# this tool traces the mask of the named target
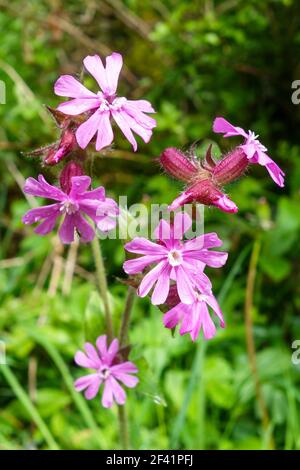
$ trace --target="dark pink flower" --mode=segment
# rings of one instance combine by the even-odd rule
[[[193,303],[189,304],[180,303],[163,315],[163,322],[166,327],[172,329],[181,322],[181,326],[179,331],[181,335],[189,333],[194,342],[197,338],[201,328],[202,328],[205,339],[210,339],[216,335],[216,328],[208,310],[208,306],[212,308],[216,315],[219,319],[221,327],[224,329],[225,325],[222,313],[217,301],[212,293],[199,293],[198,291],[194,291],[194,299]]]
[[[144,113],[155,113],[150,103],[145,100],[128,100],[124,97],[117,97],[116,93],[119,75],[123,64],[123,60],[121,54],[115,52],[106,58],[106,66],[104,67],[99,55],[87,56],[83,61],[85,68],[96,80],[101,90],[97,93],[93,93],[72,76],[68,75],[61,76],[56,82],[54,88],[56,95],[73,98],[72,100],[60,104],[57,109],[65,114],[73,116],[88,112],[89,116],[87,120],[79,126],[76,132],[76,138],[79,146],[84,149],[94,137],[97,133],[96,142],[96,150],[99,151],[103,148],[110,145],[113,140],[113,133],[111,123],[112,117],[127,139],[132,145],[135,152],[137,149],[137,143],[133,135],[132,131],[139,135],[147,144],[152,136],[152,130],[156,125],[156,121]]]
[[[258,140],[258,136],[252,130],[247,132],[242,128],[234,126],[222,117],[218,117],[214,120],[213,127],[214,132],[224,134],[224,138],[238,135],[244,137],[244,143],[238,147],[242,149],[247,158],[250,163],[258,164],[265,166],[271,177],[278,186],[283,187],[284,185],[284,178],[285,174],[279,167],[267,154],[267,148]]]
[[[22,218],[23,223],[28,224],[32,224],[36,222],[43,221],[36,227],[35,232],[41,235],[46,235],[54,229],[58,218],[63,217],[63,221],[59,230],[59,235],[62,243],[68,244],[74,241],[74,234],[75,230],[79,233],[82,242],[90,242],[94,237],[95,233],[93,228],[83,215],[88,216],[97,226],[98,229],[105,232],[115,226],[118,213],[118,206],[114,200],[105,197],[105,190],[102,186],[88,192],[91,182],[91,178],[87,176],[73,176],[71,179],[71,185],[70,192],[66,192],[59,188],[48,183],[41,174],[37,180],[31,177],[27,179],[24,188],[25,193],[35,196],[54,200],[56,203],[31,209]]]
[[[135,387],[139,381],[138,378],[132,375],[139,371],[133,362],[128,361],[124,362],[119,362],[117,357],[119,349],[119,344],[117,339],[113,340],[108,348],[106,335],[101,335],[96,342],[97,349],[90,343],[85,343],[85,352],[78,351],[75,356],[75,360],[76,364],[82,367],[95,370],[95,372],[81,377],[76,380],[74,384],[75,388],[78,392],[85,390],[85,398],[89,400],[94,399],[98,392],[102,383],[104,386],[102,397],[102,406],[109,409],[115,401],[119,405],[123,405],[126,400],[126,394],[119,382],[130,388]]]
[[[152,304],[157,305],[165,303],[169,293],[170,281],[175,281],[180,300],[185,303],[192,303],[194,299],[194,286],[196,281],[203,292],[211,289],[211,284],[208,278],[203,272],[205,265],[213,267],[220,267],[225,264],[228,256],[226,252],[210,251],[209,248],[222,246],[222,242],[214,232],[202,235],[190,240],[182,241],[183,235],[190,229],[192,222],[188,215],[179,213],[174,217],[174,223],[170,225],[162,219],[155,232],[157,243],[144,238],[138,237],[125,245],[125,249],[132,253],[144,255],[138,258],[126,261],[123,266],[126,273],[130,275],[134,275],[141,272],[147,267],[155,265],[144,277],[137,292],[140,297],[145,297],[154,286],[151,298]]]

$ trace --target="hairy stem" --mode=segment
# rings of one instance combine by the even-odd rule
[[[246,335],[247,349],[250,366],[254,382],[256,395],[262,418],[262,425],[266,434],[269,434],[269,447],[274,449],[274,441],[272,436],[270,433],[270,419],[264,398],[262,393],[260,380],[257,367],[257,362],[253,329],[252,311],[253,305],[253,300],[255,281],[257,270],[257,266],[261,245],[260,238],[257,238],[253,245],[250,261],[247,278],[245,305],[245,321]]]
[[[92,242],[92,246],[94,257],[96,269],[97,281],[98,288],[103,301],[104,308],[107,328],[107,334],[108,342],[110,343],[114,337],[113,330],[113,326],[112,319],[109,302],[108,293],[108,289],[105,269],[100,242],[95,236]]]

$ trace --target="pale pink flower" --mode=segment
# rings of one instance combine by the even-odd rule
[[[155,236],[159,240],[155,243],[139,236],[125,245],[125,249],[132,253],[144,255],[138,258],[126,261],[123,266],[126,273],[132,275],[142,272],[146,268],[156,264],[144,277],[136,293],[141,297],[145,297],[154,286],[151,300],[154,305],[164,304],[169,294],[170,282],[175,280],[180,301],[191,304],[194,300],[194,285],[196,279],[203,292],[211,289],[211,284],[208,278],[203,272],[205,265],[213,267],[220,267],[224,265],[227,259],[227,252],[209,251],[209,248],[222,246],[222,242],[214,232],[202,235],[190,240],[182,241],[183,235],[190,229],[192,221],[188,214],[177,213],[174,219],[174,223],[170,225],[162,219],[155,231]]]
[[[74,241],[74,234],[75,230],[79,233],[82,242],[89,242],[95,237],[95,231],[83,215],[88,216],[97,226],[98,229],[105,232],[113,228],[116,224],[116,217],[118,214],[118,207],[116,203],[113,199],[105,197],[105,190],[102,186],[88,192],[91,182],[91,178],[87,176],[75,176],[71,178],[71,186],[69,194],[58,187],[49,184],[41,174],[37,180],[31,177],[26,180],[24,188],[24,193],[36,196],[54,200],[56,203],[31,209],[22,218],[23,223],[28,224],[32,224],[36,222],[43,221],[35,228],[34,232],[42,235],[46,235],[54,229],[58,218],[63,217],[63,221],[59,230],[59,235],[62,243],[68,244]]]
[[[138,378],[132,375],[138,372],[138,368],[131,361],[121,362],[118,357],[119,347],[119,343],[117,339],[113,340],[108,348],[106,335],[101,335],[96,341],[97,350],[92,344],[87,342],[84,346],[85,352],[78,351],[75,356],[75,361],[77,365],[88,369],[92,369],[96,372],[80,377],[74,383],[75,389],[79,392],[85,390],[85,398],[89,400],[94,399],[98,392],[102,383],[104,387],[102,398],[102,406],[109,409],[115,401],[119,405],[123,405],[126,400],[126,394],[119,382],[123,384],[127,387],[132,388],[136,386],[139,380]]]
[[[234,126],[222,117],[218,117],[214,120],[213,127],[213,131],[217,133],[223,133],[225,138],[239,135],[244,137],[244,143],[239,146],[244,152],[250,163],[258,164],[265,166],[271,177],[278,186],[283,187],[284,185],[284,178],[285,174],[279,167],[267,154],[267,148],[258,140],[258,136],[252,130],[247,132],[242,128]]]
[[[79,126],[76,132],[76,138],[79,146],[84,149],[97,133],[95,150],[99,151],[112,143],[114,137],[111,124],[111,117],[115,121],[128,141],[132,144],[134,151],[137,151],[137,143],[133,135],[132,131],[139,135],[147,144],[152,136],[152,130],[156,125],[156,121],[144,113],[155,113],[150,103],[145,100],[129,100],[124,97],[117,97],[116,93],[119,75],[123,64],[123,60],[121,54],[115,52],[106,58],[106,66],[104,67],[99,55],[87,56],[83,61],[85,68],[96,80],[101,90],[95,93],[89,90],[71,75],[62,75],[55,83],[54,90],[57,95],[67,97],[74,98],[72,100],[61,103],[57,109],[65,114],[74,116],[87,112],[88,116],[87,120]]]
[[[216,335],[216,328],[208,309],[208,305],[213,310],[215,314],[219,319],[221,327],[224,329],[225,325],[222,313],[217,301],[212,293],[199,293],[198,291],[194,291],[194,299],[193,303],[188,305],[183,303],[180,303],[163,315],[163,322],[166,327],[172,329],[181,322],[181,326],[179,332],[182,335],[189,333],[194,342],[197,338],[202,327],[204,338],[206,339],[210,339]]]

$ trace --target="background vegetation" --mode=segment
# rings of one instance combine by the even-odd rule
[[[20,154],[56,140],[57,130],[42,104],[57,106],[59,99],[53,94],[53,83],[62,73],[78,73],[83,57],[90,53],[106,54],[114,50],[123,53],[126,66],[120,86],[121,92],[132,98],[147,97],[157,109],[158,126],[150,145],[139,145],[140,153],[134,155],[119,132],[114,150],[95,160],[94,172],[114,196],[128,194],[129,202],[170,202],[182,187],[164,175],[154,160],[167,145],[187,149],[196,140],[202,148],[211,139],[220,144],[221,140],[211,132],[212,119],[218,114],[243,127],[256,130],[271,155],[287,173],[287,184],[283,191],[276,187],[263,168],[252,167],[250,174],[227,190],[240,209],[238,216],[225,215],[213,209],[206,209],[206,230],[217,230],[231,255],[225,268],[211,272],[228,327],[207,344],[200,337],[195,345],[186,337],[173,337],[162,326],[161,313],[146,300],[135,301],[130,339],[134,346],[133,354],[142,370],[140,387],[129,393],[128,407],[132,448],[229,449],[300,449],[300,368],[291,363],[291,343],[300,336],[300,276],[299,272],[300,180],[299,107],[291,103],[291,82],[300,78],[300,6],[298,0],[164,0],[9,1],[0,0],[0,79],[6,83],[7,103],[0,106],[0,175],[1,244],[0,249],[0,337],[6,344],[8,365],[0,368],[0,449],[41,448],[84,449],[119,448],[117,410],[102,410],[98,398],[88,403],[72,389],[72,380],[81,373],[73,364],[73,353],[81,347],[85,337],[90,338],[102,328],[101,308],[95,286],[93,258],[88,247],[63,248],[53,236],[43,238],[35,235],[31,227],[23,227],[20,218],[30,205],[20,190],[23,178],[40,173],[40,162]],[[121,268],[124,255],[121,242],[105,241],[103,245],[107,263],[115,321],[118,325],[127,289],[117,279],[125,276]],[[255,339],[255,354],[251,353],[251,331]],[[230,141],[222,141],[222,148],[232,145]],[[249,267],[254,283],[253,297]]]

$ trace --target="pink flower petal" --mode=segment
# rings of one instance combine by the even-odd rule
[[[182,318],[185,314],[185,309],[190,306],[188,306],[184,304],[180,303],[174,307],[164,314],[163,319],[164,326],[167,328],[173,329],[181,320]]]
[[[74,240],[74,233],[76,221],[76,219],[73,215],[75,214],[71,215],[66,214],[63,222],[60,228],[58,233],[62,243],[65,244],[69,244],[73,242]]]
[[[114,52],[111,55],[106,58],[106,73],[108,88],[108,90],[110,94],[114,94],[116,92],[118,83],[119,75],[122,68],[123,62],[122,55],[118,53]]]
[[[204,302],[200,302],[199,305],[201,324],[203,331],[204,336],[206,339],[210,339],[215,336],[216,332],[216,328],[210,316],[206,305]]]
[[[99,390],[99,388],[102,382],[102,379],[98,376],[100,375],[96,375],[95,379],[93,381],[87,388],[84,394],[85,398],[88,400],[94,399]]]
[[[91,184],[91,179],[89,176],[83,175],[85,176],[74,176],[72,177],[71,188],[70,195],[69,193],[70,198],[75,198],[79,195],[84,194],[90,186]]]
[[[113,376],[110,376],[108,379],[109,382],[111,387],[114,398],[118,405],[122,405],[125,403],[126,399],[126,394],[122,387],[119,384],[114,378]]]
[[[83,61],[84,65],[86,69],[95,79],[102,90],[104,92],[109,92],[109,86],[107,80],[106,72],[102,62],[99,56],[97,55],[93,55],[95,56],[87,56]]]
[[[231,124],[225,119],[221,117],[217,117],[214,121],[213,126],[213,131],[216,133],[225,133],[224,137],[229,137],[233,136],[240,135],[246,138],[247,138],[247,134],[242,128],[238,127],[236,127]]]
[[[57,106],[57,110],[67,115],[75,116],[96,108],[99,108],[99,98],[97,97],[95,98],[79,98],[64,102],[60,103],[58,107]]]
[[[163,257],[162,255],[146,255],[148,256],[143,256],[139,258],[135,259],[128,260],[124,262],[123,267],[124,271],[129,275],[136,274],[143,271],[146,267],[156,262],[162,261]]]
[[[132,145],[135,152],[137,149],[137,143],[131,131],[130,125],[128,123],[127,118],[126,120],[127,115],[124,111],[120,110],[112,110],[112,115],[116,123],[119,127],[127,139]]]
[[[110,381],[108,380],[106,380],[104,384],[104,389],[102,397],[102,404],[104,408],[110,408],[113,404],[114,400],[113,399],[113,393]]]
[[[115,338],[111,343],[103,360],[105,360],[106,364],[111,365],[115,357],[118,352],[119,348],[119,343],[118,339]]]
[[[59,204],[54,204],[46,206],[43,206],[31,209],[30,210],[26,212],[22,219],[23,223],[26,224],[32,224],[42,219],[46,219],[49,220],[50,225],[53,221],[55,225],[55,223],[56,219],[60,216],[61,212],[60,211],[61,204],[57,203]]]
[[[137,377],[129,375],[129,374],[118,372],[114,372],[113,375],[115,378],[121,382],[126,386],[130,388],[134,388],[137,384],[139,381],[139,379]]]
[[[56,95],[61,96],[72,98],[88,98],[86,97],[94,98],[98,96],[89,90],[77,80],[73,76],[67,75],[63,75],[57,80],[54,86],[54,91]]]
[[[137,294],[141,297],[145,297],[149,292],[161,274],[161,273],[164,269],[167,262],[165,261],[161,261],[160,263],[145,275],[137,291]]]
[[[26,194],[28,194],[39,197],[42,197],[59,201],[63,201],[67,198],[64,192],[55,186],[48,184],[43,175],[39,175],[37,180],[31,177],[27,178],[23,189]]]
[[[168,254],[166,248],[147,239],[142,237],[136,237],[131,241],[126,244],[125,245],[125,249],[130,252],[132,253],[150,255],[164,255]],[[170,234],[170,229],[169,232]]]
[[[213,310],[219,319],[220,321],[220,325],[223,329],[225,326],[225,324],[222,312],[218,303],[216,299],[213,295],[208,295],[206,301],[206,302]]]
[[[191,251],[185,252],[184,250],[184,258],[185,260],[194,259],[198,260],[202,262],[211,267],[213,267],[218,268],[223,266],[226,262],[228,257],[228,253],[224,252],[211,251],[207,250],[201,250],[199,251]]]
[[[156,120],[140,111],[138,107],[137,107],[133,104],[128,103],[128,101],[126,101],[122,108],[126,113],[126,114],[130,116],[136,124],[140,125],[142,128],[151,130],[152,129],[157,126],[156,125]]]
[[[124,373],[128,374],[137,373],[138,371],[138,369],[135,364],[129,361],[127,361],[125,362],[111,366],[111,371],[118,373]]]
[[[107,110],[106,112],[102,112],[101,118],[98,127],[96,143],[96,151],[100,151],[103,148],[108,146],[112,143],[114,135],[113,134],[112,127],[110,121],[110,114]]]
[[[93,373],[93,374],[86,375],[79,378],[74,382],[74,386],[77,392],[78,391],[79,392],[85,389],[94,383],[97,378],[97,374]]]
[[[139,123],[129,114],[128,113],[125,107],[122,107],[123,111],[119,111],[123,114],[122,115],[126,121],[131,130],[141,137],[146,144],[150,141],[152,134],[152,130],[147,127],[145,127]]]
[[[96,365],[97,363],[97,367],[99,367],[101,366],[101,362],[98,354],[95,348],[91,343],[87,342],[84,344],[84,348],[87,355],[89,359],[91,359]]]
[[[79,126],[76,132],[76,139],[78,144],[82,149],[86,148],[89,143],[95,135],[98,130],[103,118],[103,111],[99,110],[95,111],[89,119]]]
[[[190,229],[192,225],[192,220],[191,218],[188,214],[180,212],[179,213],[175,215],[174,219],[173,230],[173,237],[176,239],[182,239],[183,235]]]
[[[178,294],[182,302],[186,304],[190,304],[194,302],[195,298],[195,292],[194,294],[193,284],[194,280],[192,274],[187,271],[180,265],[175,267],[176,277],[177,286]]]
[[[94,229],[91,226],[87,221],[80,213],[76,213],[73,217],[74,217],[74,224],[76,228],[80,235],[81,241],[81,242],[86,243],[88,243],[92,241],[95,235]]]
[[[75,357],[74,359],[76,364],[82,367],[86,368],[90,368],[97,369],[99,365],[99,360],[97,361],[95,361],[88,357],[82,351],[78,351],[75,355]]]
[[[168,297],[170,285],[170,275],[172,268],[170,265],[165,265],[165,266],[160,275],[157,282],[152,294],[151,301],[153,305],[159,305],[164,303]]]
[[[96,345],[99,351],[101,359],[107,354],[107,337],[106,335],[102,335],[98,337],[96,341]]]
[[[152,106],[150,102],[146,100],[127,100],[127,104],[128,104],[138,109],[143,112],[150,113],[155,113],[155,111]]]
[[[204,249],[215,247],[221,247],[223,243],[220,239],[217,234],[212,232],[213,233],[209,233],[201,235],[185,242],[184,245],[184,252],[185,252]]]
[[[54,228],[56,224],[57,218],[58,218],[60,214],[59,211],[55,213],[54,213],[50,216],[46,218],[45,219],[43,222],[34,229],[34,232],[38,234],[43,236],[46,235],[51,232]]]

